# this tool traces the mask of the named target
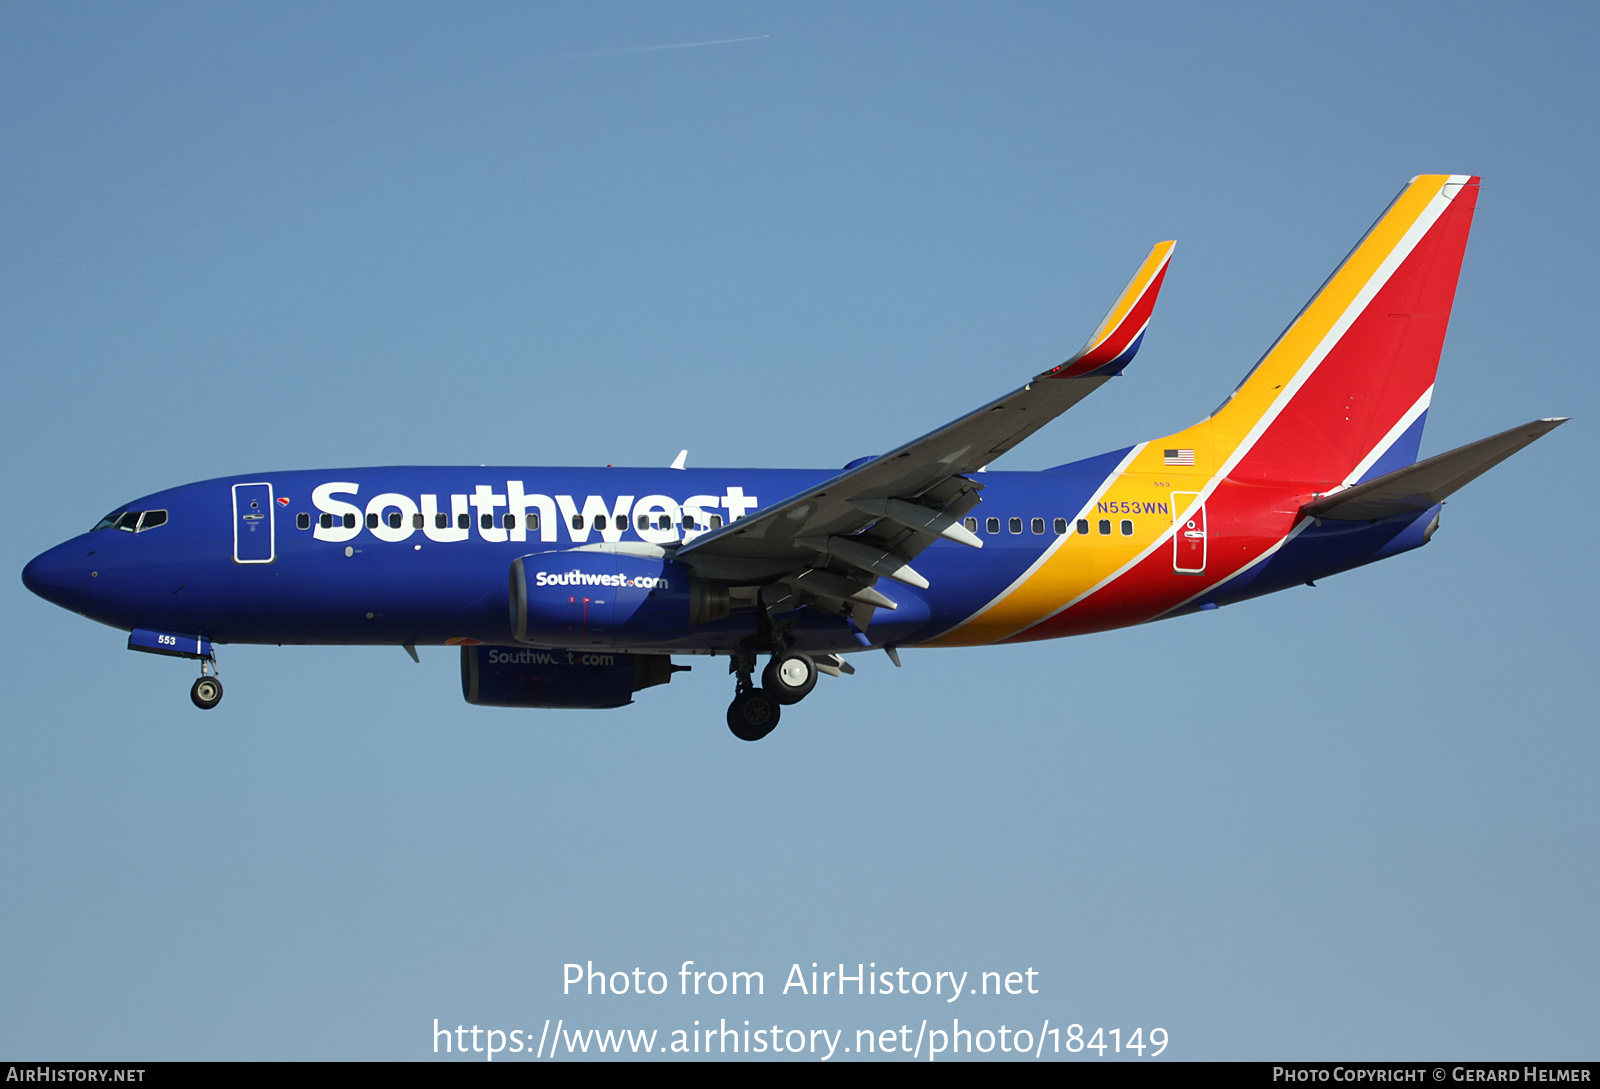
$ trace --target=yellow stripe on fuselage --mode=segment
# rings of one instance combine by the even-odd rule
[[[1069,531],[1018,584],[964,624],[926,644],[930,646],[984,645],[1006,638],[1083,597],[1168,538],[1174,517],[1182,513],[1173,507],[1172,492],[1198,492],[1210,477],[1210,457],[1193,438],[1183,440],[1194,444],[1196,466],[1177,469],[1162,466],[1163,448],[1154,444],[1134,453],[1130,467],[1155,460],[1156,472],[1133,469],[1112,476],[1109,486],[1086,505],[1074,518],[1088,520],[1090,533],[1078,534],[1070,522]],[[1131,521],[1134,533],[1124,537],[1121,522]],[[1109,521],[1110,535],[1100,533],[1100,522]]]

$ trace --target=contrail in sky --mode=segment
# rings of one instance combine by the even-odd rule
[[[728,39],[606,49],[563,53],[552,55],[559,58],[585,58],[630,55],[661,51],[677,50],[753,41],[771,38],[768,34]]]

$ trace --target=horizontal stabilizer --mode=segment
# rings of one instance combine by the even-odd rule
[[[1393,515],[1421,511],[1433,506],[1505,459],[1565,422],[1566,418],[1546,418],[1517,427],[1323,497],[1303,508],[1303,513],[1325,519],[1351,521],[1375,520]]]

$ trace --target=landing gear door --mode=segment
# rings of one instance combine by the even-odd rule
[[[274,502],[270,483],[249,483],[233,485],[234,562],[241,564],[271,564],[275,558]]]
[[[1207,532],[1205,507],[1199,493],[1173,491],[1172,496],[1172,508],[1175,516],[1174,543],[1174,569],[1177,574],[1196,575],[1205,571],[1207,552]]]

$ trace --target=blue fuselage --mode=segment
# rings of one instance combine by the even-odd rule
[[[57,604],[117,628],[195,633],[221,643],[310,644],[512,644],[507,573],[516,557],[596,545],[672,545],[834,476],[829,470],[385,467],[272,473],[199,482],[145,496],[122,510],[166,512],[146,529],[129,517],[71,539],[34,559],[23,574],[29,588]],[[900,607],[877,612],[869,631],[871,645],[914,645],[954,628],[1017,582],[1076,518],[1123,457],[1120,451],[1042,472],[982,474],[981,550],[938,540],[915,561],[931,587],[922,591],[882,579],[878,588]],[[1177,612],[1267,592],[1387,555],[1417,518],[1310,530],[1262,564]],[[756,630],[755,609],[735,604],[729,614],[648,649],[706,653],[735,649]],[[860,650],[862,639],[834,617],[798,617],[795,630],[800,645],[817,650]],[[1170,524],[1170,513],[1138,513],[1138,534],[1155,537]]]

